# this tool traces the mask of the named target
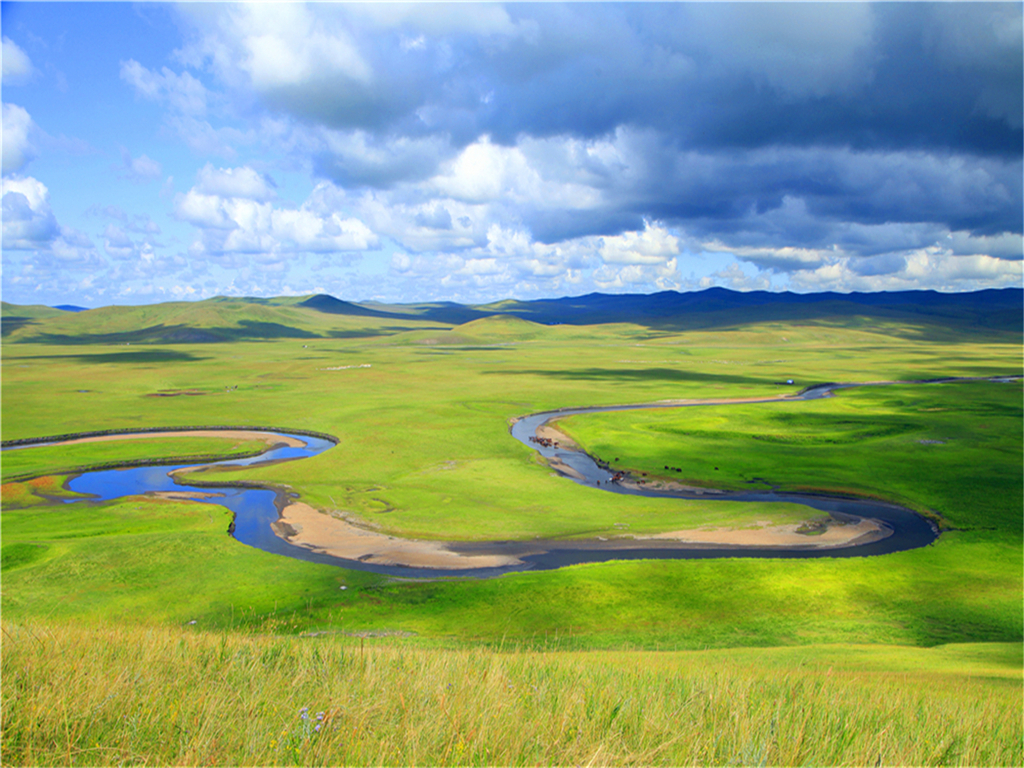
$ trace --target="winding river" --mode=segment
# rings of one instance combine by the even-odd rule
[[[258,549],[303,560],[402,577],[436,577],[441,576],[490,577],[516,571],[552,569],[574,564],[629,559],[692,559],[734,557],[779,558],[838,557],[880,555],[924,546],[935,540],[939,532],[932,523],[907,508],[878,501],[833,496],[762,491],[742,492],[676,491],[645,488],[636,483],[614,481],[615,473],[581,451],[536,442],[537,431],[554,419],[583,414],[642,409],[727,405],[735,401],[699,401],[564,409],[537,413],[519,419],[511,426],[511,436],[544,456],[561,475],[582,485],[616,494],[692,499],[798,503],[827,513],[840,520],[867,518],[880,522],[888,536],[831,550],[809,547],[765,548],[700,545],[670,540],[631,539],[558,541],[448,542],[446,549],[466,556],[495,555],[513,559],[516,564],[477,568],[413,567],[337,557],[290,543],[275,532],[282,510],[297,497],[280,489],[224,484],[195,479],[191,483],[178,477],[180,471],[203,467],[238,467],[312,457],[334,446],[335,441],[318,436],[262,430],[262,434],[289,440],[293,445],[278,444],[256,457],[197,464],[160,465],[88,471],[69,478],[68,488],[97,502],[146,493],[188,495],[197,501],[222,505],[234,513],[231,533],[238,541]],[[950,378],[929,381],[826,384],[808,388],[796,395],[746,400],[742,403],[797,402],[830,396],[837,389],[861,386],[943,383],[978,379]],[[6,446],[4,450],[29,448],[53,441],[43,441]],[[1017,376],[988,379],[1002,381],[1021,378]]]

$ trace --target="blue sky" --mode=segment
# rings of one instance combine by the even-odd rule
[[[1020,3],[742,4],[628,3],[422,4],[3,3],[3,300],[23,304],[136,304],[224,295],[266,296],[326,292],[347,300],[481,302],[514,298],[725,287],[795,291],[970,290],[1022,284],[1022,60],[1022,23]]]

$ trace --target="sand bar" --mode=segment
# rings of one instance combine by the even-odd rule
[[[892,529],[876,520],[862,519],[855,524],[830,519],[823,532],[812,535],[798,533],[799,524],[777,525],[764,524],[756,528],[709,528],[673,531],[660,534],[550,541],[536,540],[520,542],[445,542],[405,539],[367,530],[348,521],[321,512],[303,502],[293,502],[284,508],[278,521],[271,525],[275,533],[290,543],[329,556],[386,566],[456,570],[509,567],[523,564],[517,555],[539,554],[552,549],[577,549],[606,550],[658,548],[659,544],[667,550],[712,547],[735,548],[768,548],[825,550],[877,541],[891,535]]]
[[[307,444],[300,439],[275,433],[262,432],[251,430],[191,430],[181,431],[120,433],[87,437],[57,442],[46,443],[47,446],[56,446],[95,442],[183,437],[205,437],[234,439],[239,441],[260,440],[269,446],[284,444],[290,447],[302,447]]]
[[[480,555],[462,554],[450,551],[443,542],[396,538],[360,528],[345,520],[329,516],[302,502],[293,502],[283,509],[279,520],[272,524],[275,533],[290,543],[327,555],[381,565],[417,567],[454,570],[501,567],[518,565],[521,561],[512,556],[484,554]]]
[[[799,533],[800,524],[766,525],[756,528],[710,528],[694,530],[682,530],[635,537],[638,541],[663,540],[744,547],[770,548],[774,547],[793,548],[831,549],[885,539],[893,533],[892,529],[880,521],[861,517],[856,524],[830,519],[822,532],[813,534]]]

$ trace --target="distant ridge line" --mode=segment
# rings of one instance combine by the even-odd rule
[[[1024,289],[1014,287],[963,293],[943,293],[932,290],[914,290],[893,292],[805,293],[759,291],[741,292],[719,287],[691,292],[665,291],[652,294],[610,294],[595,292],[579,296],[529,300],[504,300],[485,305],[429,304],[391,305],[419,309],[415,314],[417,318],[458,324],[494,315],[514,316],[539,323],[592,324],[615,322],[692,319],[712,314],[760,308],[774,315],[755,318],[759,320],[801,319],[816,308],[828,309],[827,316],[856,314],[858,307],[892,315],[892,319],[912,317],[948,321],[959,316],[970,324],[994,318],[994,323],[981,322],[981,325],[1014,328],[1024,324]],[[301,304],[316,309],[326,306],[339,307],[330,311],[408,319],[408,314],[367,307],[319,294]]]

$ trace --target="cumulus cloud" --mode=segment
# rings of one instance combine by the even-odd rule
[[[5,178],[2,183],[3,225],[3,249],[8,250],[31,250],[49,247],[60,234],[60,228],[50,206],[48,189],[39,181],[31,177],[23,178]]]
[[[550,244],[538,242],[523,228],[493,223],[488,227],[482,241],[457,253],[446,252],[395,253],[391,260],[391,274],[397,279],[420,284],[441,286],[459,301],[478,301],[499,295],[533,297],[548,296],[562,292],[662,290],[678,289],[682,284],[679,272],[680,240],[661,224],[646,222],[644,229],[609,237],[581,237]]]
[[[193,29],[179,59],[205,69],[274,115],[274,131],[375,231],[410,253],[446,253],[461,258],[494,246],[493,227],[516,230],[537,246],[592,242],[611,286],[663,268],[674,258],[685,260],[682,241],[644,242],[653,235],[647,221],[684,240],[687,248],[736,254],[745,263],[778,275],[823,267],[835,253],[862,260],[851,274],[897,265],[903,254],[932,246],[953,232],[958,254],[1019,259],[1018,236],[1022,232],[1021,11],[1017,5],[487,5],[438,8],[322,5],[185,7],[180,12]],[[209,201],[191,200],[211,227],[227,227],[232,219]]]
[[[325,204],[325,198],[315,190],[304,204],[296,208],[276,207],[271,202],[275,196],[272,181],[249,167],[216,169],[208,165],[197,174],[197,184],[186,193],[176,198],[174,215],[200,229],[200,237],[193,245],[193,254],[225,255],[234,253],[276,257],[291,253],[332,253],[362,251],[378,247],[379,239],[363,222]]]
[[[668,232],[664,227],[645,222],[645,228],[643,232],[626,233],[619,236],[601,238],[600,257],[605,264],[622,264],[639,266],[646,265],[665,265],[680,254],[679,239]]]
[[[29,135],[35,127],[28,112],[21,107],[13,104],[3,103],[2,110],[3,127],[2,134],[2,171],[4,175],[21,171],[36,154],[35,148],[30,141]]]
[[[4,273],[4,282],[13,287],[50,285],[51,289],[69,271],[86,272],[104,267],[104,261],[87,235],[74,229],[59,224],[50,206],[49,191],[45,185],[31,177],[6,177],[2,182]]]
[[[698,283],[683,277],[703,252],[716,261],[708,280],[734,287],[835,287],[1009,284],[1023,261],[1022,13],[1019,4],[707,4],[478,4],[445,6],[353,4],[185,4],[176,8],[186,37],[172,68],[122,61],[119,75],[139,98],[163,107],[165,128],[199,154],[224,156],[231,168],[205,164],[190,190],[173,198],[175,217],[196,227],[191,270],[238,269],[237,290],[259,283],[285,288],[289,265],[317,253],[325,270],[349,254],[385,246],[395,250],[387,279],[398,297],[405,285],[418,297],[429,281],[443,297],[469,300],[585,290],[652,290]],[[4,171],[19,172],[32,156],[28,114],[11,104],[11,140],[5,107]],[[139,264],[146,237],[114,217],[102,238],[110,257]],[[316,189],[303,201],[286,199],[265,169],[279,176],[300,169],[312,175]],[[162,175],[155,160],[125,153],[123,173],[140,181]],[[242,145],[269,150],[275,165],[235,160]],[[26,223],[34,210],[27,196],[10,203]]]
[[[814,269],[796,272],[789,276],[789,287],[802,291],[821,291],[826,290],[849,291],[911,290],[926,289],[942,291],[978,290],[984,288],[1019,287],[1024,279],[1024,266],[1021,261],[1008,261],[984,255],[956,256],[947,249],[930,248],[915,251],[899,256],[893,254],[873,258],[867,261],[839,256],[830,257]]]
[[[116,258],[127,258],[136,254],[136,245],[126,233],[119,227],[112,224],[108,224],[103,233],[104,243],[104,247],[107,253]]]
[[[207,164],[197,173],[197,183],[193,189],[198,193],[209,196],[240,198],[264,202],[274,199],[276,195],[275,189],[276,185],[270,177],[260,173],[248,166],[237,168],[223,168],[215,169],[211,164]]]
[[[9,38],[5,36],[2,39],[2,79],[3,85],[21,85],[27,83],[31,78],[33,71],[33,67],[29,58],[21,48]]]

